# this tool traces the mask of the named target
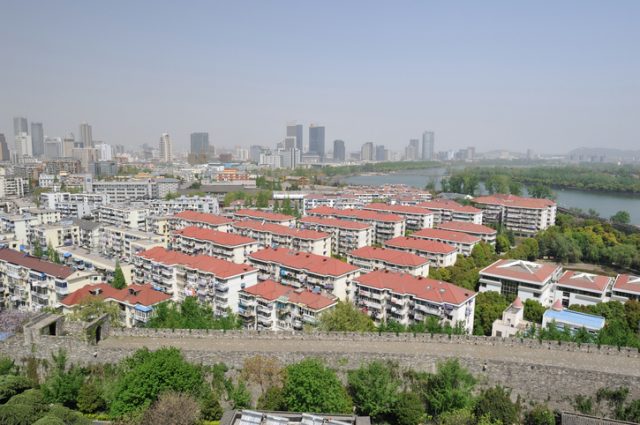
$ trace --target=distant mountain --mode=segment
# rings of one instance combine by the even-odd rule
[[[626,150],[610,148],[592,148],[582,147],[570,151],[567,155],[567,159],[571,161],[582,162],[621,162],[625,163],[640,162],[640,150]]]

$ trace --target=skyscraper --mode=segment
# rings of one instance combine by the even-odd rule
[[[303,125],[292,123],[288,123],[286,131],[286,137],[295,137],[295,147],[302,152],[304,148],[303,139]]]
[[[172,162],[172,149],[170,137],[168,133],[163,133],[160,138],[159,146],[160,156],[160,161],[163,162],[168,163]]]
[[[386,150],[384,145],[377,145],[375,148],[375,160],[378,161],[384,161],[388,160],[388,151]]]
[[[61,138],[46,138],[44,145],[44,157],[47,159],[56,159],[64,156],[63,151],[63,143]]]
[[[419,139],[410,139],[409,144],[409,145],[412,149],[414,156],[410,158],[408,158],[412,160],[421,159],[422,155],[421,150],[421,144]]]
[[[209,150],[209,133],[205,132],[199,132],[195,133],[192,133],[190,137],[190,153],[198,155],[199,154],[208,154]]]
[[[93,143],[92,134],[92,126],[87,123],[82,123],[80,126],[80,140],[85,148],[90,148],[94,147]]]
[[[361,160],[364,161],[372,161],[374,158],[374,146],[372,142],[367,142],[362,145],[361,150]]]
[[[346,153],[345,144],[343,140],[334,140],[333,147],[333,158],[335,162],[344,162],[346,158]]]
[[[297,147],[297,142],[296,137],[293,137],[287,136],[284,141],[284,149],[298,148]]]
[[[23,156],[32,156],[32,144],[31,137],[28,133],[22,132],[15,137],[15,153],[19,162]]]
[[[309,125],[309,153],[319,155],[322,162],[324,160],[325,150],[325,126],[317,126],[314,124]]]
[[[14,117],[13,121],[14,129],[14,136],[16,136],[20,134],[20,133],[24,133],[28,134],[29,132],[27,118],[23,117]]]
[[[41,123],[32,122],[31,125],[32,150],[34,157],[38,157],[44,155],[44,139],[43,124]]]
[[[4,134],[0,133],[0,161],[10,161],[10,154],[6,140]]]
[[[434,152],[434,145],[435,143],[434,132],[430,131],[425,131],[422,136],[422,160],[430,161],[435,159]]]

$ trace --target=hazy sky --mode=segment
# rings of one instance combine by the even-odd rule
[[[43,122],[46,135],[78,134],[78,124],[85,120],[93,125],[94,138],[108,143],[135,146],[145,142],[157,145],[161,132],[170,132],[177,150],[186,150],[190,132],[209,131],[215,146],[273,144],[284,137],[286,123],[294,119],[305,125],[305,144],[308,140],[308,123],[325,124],[328,148],[334,138],[344,139],[350,151],[369,141],[399,149],[428,129],[436,132],[436,151],[474,145],[481,151],[500,148],[560,153],[577,146],[640,148],[640,1],[389,1],[170,1],[16,1],[0,0],[0,131],[13,138],[12,117],[20,115]]]

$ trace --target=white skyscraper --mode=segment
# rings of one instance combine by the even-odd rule
[[[435,141],[434,132],[430,131],[425,131],[422,136],[422,160],[426,160],[430,161],[435,159],[434,149]]]
[[[98,159],[101,161],[109,161],[113,159],[113,151],[112,146],[105,143],[99,143],[95,145],[95,148],[97,152]]]
[[[24,132],[20,132],[15,139],[15,153],[17,158],[21,158],[25,156],[32,156],[32,141],[31,137],[28,133]]]
[[[80,139],[83,144],[84,147],[87,148],[93,147],[92,130],[92,126],[86,123],[82,123],[80,126]]]
[[[172,162],[172,149],[170,137],[168,133],[163,133],[160,138],[159,147],[160,155],[159,153],[159,158],[161,162],[169,163]]]

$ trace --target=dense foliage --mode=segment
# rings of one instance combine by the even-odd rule
[[[322,314],[319,319],[319,329],[326,331],[368,332],[376,330],[373,320],[366,314],[360,310],[353,304],[349,302],[339,302],[336,307]]]
[[[210,307],[199,303],[195,297],[186,297],[184,301],[180,304],[166,303],[162,303],[155,308],[154,314],[147,324],[148,327],[153,328],[188,329],[216,329],[229,330],[242,328],[242,322],[241,318],[231,312],[227,312],[226,316],[215,317]]]
[[[478,271],[494,262],[498,258],[492,246],[483,242],[474,246],[470,256],[466,257],[459,255],[454,265],[446,268],[430,268],[429,277],[435,279],[450,282],[467,289],[472,290],[476,290],[478,285],[479,276]]]

